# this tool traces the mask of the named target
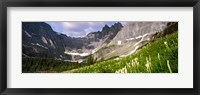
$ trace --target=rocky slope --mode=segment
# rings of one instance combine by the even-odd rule
[[[121,23],[116,23],[110,27],[106,25],[103,27],[102,31],[95,32],[89,33],[86,37],[80,38],[75,38],[53,31],[53,29],[47,24],[43,22],[23,22],[22,25],[22,56],[27,57],[40,57],[53,58],[61,60],[74,60],[84,58],[93,52],[100,48],[105,44],[108,44],[115,36],[122,27]]]
[[[131,23],[127,23],[118,33],[109,44],[105,46],[98,51],[94,54],[93,55],[94,58],[97,58],[97,60],[113,58],[116,58],[116,60],[120,57],[125,57],[134,53],[140,48],[145,45],[152,41],[158,39],[156,38],[162,37],[175,31],[178,30],[178,23],[174,22],[169,23],[167,22],[129,22]]]

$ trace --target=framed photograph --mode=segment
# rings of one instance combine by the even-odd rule
[[[200,88],[199,87],[199,38],[199,13],[200,5],[199,0],[114,0],[116,1],[108,0],[95,1],[91,0],[36,0],[32,1],[20,0],[7,0],[1,2],[0,19],[0,37],[0,50],[1,54],[0,61],[0,93],[3,95],[31,95],[36,94],[69,95],[74,94],[78,95],[87,94],[110,94],[143,95],[199,95]]]

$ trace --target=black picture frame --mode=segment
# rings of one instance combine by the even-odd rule
[[[199,53],[200,55],[199,51],[200,33],[199,35],[200,27],[200,4],[199,0],[95,0],[42,0],[4,0],[0,1],[0,35],[0,91],[1,95],[55,95],[80,95],[84,94],[93,95],[99,95],[103,94],[112,95],[167,95],[200,95],[200,76]],[[194,78],[193,88],[143,88],[145,89],[137,88],[83,88],[60,88],[62,89],[56,88],[32,88],[34,89],[28,88],[7,88],[7,7],[90,7],[88,6],[93,7],[193,7],[193,60],[194,68],[193,73],[194,75],[193,80]]]

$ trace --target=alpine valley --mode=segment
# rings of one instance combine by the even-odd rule
[[[22,22],[22,73],[56,73],[60,72],[67,73],[178,73],[178,22],[127,22],[123,25],[119,22],[117,22],[111,26],[106,25],[99,31],[92,31],[84,37],[71,37],[53,30],[50,25],[44,22]]]

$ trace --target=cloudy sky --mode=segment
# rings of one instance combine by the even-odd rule
[[[93,32],[101,31],[103,27],[107,24],[108,26],[112,26],[112,25],[117,22],[45,22],[47,23],[52,27],[54,31],[65,34],[68,36],[75,37],[83,37],[87,35],[88,33]],[[124,25],[126,23],[124,22],[120,22]]]

